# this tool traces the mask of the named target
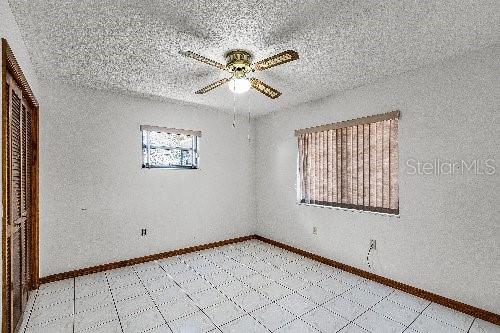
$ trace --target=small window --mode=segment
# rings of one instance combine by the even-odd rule
[[[142,153],[143,157],[142,168],[154,168],[177,169],[181,168],[188,169],[197,169],[199,165],[199,140],[202,132],[196,131],[142,125],[141,127],[142,137]]]
[[[399,214],[398,175],[398,127],[399,111],[309,128],[295,131],[298,138],[298,199],[300,203],[344,208],[393,214]]]

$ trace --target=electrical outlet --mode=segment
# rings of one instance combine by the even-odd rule
[[[370,249],[376,250],[376,240],[371,239],[370,242]]]
[[[141,236],[146,236],[147,234],[147,229],[141,229]]]
[[[313,226],[313,235],[317,235],[317,233],[318,231],[316,226]]]

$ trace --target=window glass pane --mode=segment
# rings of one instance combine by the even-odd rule
[[[163,132],[150,132],[150,142],[151,146],[156,146],[186,148],[192,148],[192,143],[193,137],[183,134],[174,134]]]
[[[183,150],[182,153],[182,165],[185,166],[192,166],[193,164],[193,155],[192,150]]]
[[[181,165],[181,150],[175,149],[151,148],[150,151],[150,166],[177,166]]]
[[[148,161],[147,154],[147,148],[143,142],[142,154],[143,152],[143,167],[147,165]]]

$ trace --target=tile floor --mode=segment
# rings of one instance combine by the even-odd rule
[[[61,333],[86,332],[103,333],[238,332],[300,332],[384,333],[397,332],[420,333],[456,332],[485,333],[500,332],[500,327],[427,301],[322,264],[259,241],[248,241],[231,245],[124,268],[43,285],[30,298],[23,325],[24,333]]]

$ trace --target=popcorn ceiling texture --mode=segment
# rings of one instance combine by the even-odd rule
[[[253,75],[284,93],[278,100],[272,100],[255,91],[250,92],[251,114],[261,114],[334,94],[338,92],[421,67],[458,54],[500,43],[499,1],[450,1],[417,1],[413,0],[375,1],[321,1],[317,0],[299,1],[253,1],[119,0],[40,1],[26,0],[8,0],[22,33],[38,75],[41,79],[60,80],[73,84],[143,96],[205,105],[221,109],[232,109],[233,96],[225,86],[201,96],[193,94],[200,88],[229,74],[179,55],[178,50],[190,50],[225,64],[223,54],[230,49],[242,48],[252,52],[256,61],[287,49],[296,49],[300,55],[299,60]],[[238,112],[247,112],[247,95],[237,96]]]

